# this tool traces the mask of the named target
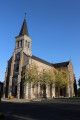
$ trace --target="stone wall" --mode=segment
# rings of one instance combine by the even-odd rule
[[[74,70],[71,62],[70,60],[68,67],[69,79],[70,83],[71,81],[70,90],[70,96],[74,96],[75,95],[74,92]]]
[[[49,70],[52,68],[55,69],[55,68],[48,65],[40,62],[33,59],[32,60],[32,64],[34,64],[38,66],[38,70],[40,71]]]
[[[45,85],[45,89],[42,89],[41,85],[39,82],[37,85],[33,85],[33,83],[27,83],[24,89],[24,95],[25,99],[35,99],[41,97],[45,97],[50,98],[51,97],[55,97],[55,86],[54,84],[52,88],[49,86],[51,85]],[[52,68],[55,70],[55,68],[54,68],[50,66],[39,61],[33,59],[29,59],[29,64],[32,65],[30,64],[37,65],[39,71],[45,71],[46,69],[46,71],[51,69]],[[50,90],[50,88],[51,89],[51,93]],[[41,94],[42,92],[42,96]]]

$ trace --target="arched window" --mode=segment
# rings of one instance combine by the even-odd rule
[[[15,72],[18,72],[19,70],[19,65],[15,66]]]
[[[30,45],[30,42],[28,42],[28,49]]]
[[[27,39],[25,42],[25,46],[27,46]]]
[[[20,46],[22,46],[22,41],[21,39]]]
[[[17,47],[19,47],[19,40],[17,43]]]
[[[20,58],[20,54],[19,52],[16,56],[16,59],[19,60]]]

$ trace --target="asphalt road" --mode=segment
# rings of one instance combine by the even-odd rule
[[[0,117],[0,120],[76,120],[80,120],[80,104],[78,101],[77,104],[74,100],[75,104],[70,102],[70,103],[60,100],[56,101],[55,99],[55,102],[51,102],[47,101],[46,103],[46,101],[40,102],[33,102],[21,103],[5,102],[0,103],[0,111],[2,111],[5,115],[6,116],[2,119]]]

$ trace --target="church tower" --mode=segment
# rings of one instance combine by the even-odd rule
[[[16,92],[17,98],[20,98],[20,94],[22,94],[19,92],[23,91],[19,89],[21,89],[20,83],[21,85],[21,79],[22,81],[21,75],[23,67],[24,65],[25,67],[25,63],[28,64],[29,64],[30,59],[32,55],[31,48],[31,38],[29,37],[27,25],[26,20],[26,14],[25,16],[25,20],[24,18],[23,24],[21,30],[19,34],[16,38],[15,47],[14,54],[15,52],[14,63],[14,68],[13,72],[14,72],[13,78],[13,82],[16,81],[16,86],[17,84],[16,88],[17,86],[17,92],[16,90],[17,94]],[[25,58],[26,56],[26,60],[25,62]],[[15,84],[13,87],[15,88]],[[17,74],[16,72],[17,70]],[[15,76],[16,75],[18,76]]]
[[[27,55],[30,56],[32,56],[31,47],[31,38],[29,37],[27,25],[26,20],[26,15],[21,29],[21,30],[19,34],[16,38],[15,49],[15,54],[16,54],[22,51]]]
[[[5,76],[5,85],[4,85],[6,89],[6,93],[5,96],[8,97],[12,95],[18,97],[16,98],[20,98],[20,94],[21,90],[20,91],[21,87],[21,79],[22,81],[21,74],[23,69],[23,65],[24,66],[27,64],[29,64],[30,59],[32,55],[31,48],[31,38],[29,37],[27,25],[26,20],[26,13],[25,16],[22,27],[19,34],[16,38],[15,44],[15,48],[12,56],[8,62],[8,65]]]

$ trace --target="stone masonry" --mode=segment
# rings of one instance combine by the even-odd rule
[[[61,63],[53,64],[39,58],[33,55],[32,56],[31,45],[31,38],[29,36],[26,22],[26,18],[25,18],[20,32],[18,36],[16,37],[15,48],[12,57],[9,59],[5,75],[4,88],[4,97],[8,97],[7,98],[12,95],[16,98],[31,99],[42,98],[44,97],[49,98],[53,98],[57,97],[57,89],[55,85],[54,84],[50,85],[48,85],[42,86],[38,81],[38,84],[36,85],[32,83],[29,82],[29,83],[24,84],[22,80],[22,74],[23,69],[27,68],[28,66],[34,63],[38,66],[39,71],[48,70],[52,68],[55,69],[59,70],[64,69],[64,70],[66,69],[69,74],[69,78],[68,81],[73,81],[72,85],[71,86],[67,86],[65,89],[61,90],[60,90],[64,94],[60,95],[61,94],[60,92],[59,96],[68,97],[70,97],[75,95],[74,88],[74,70],[71,61]]]

